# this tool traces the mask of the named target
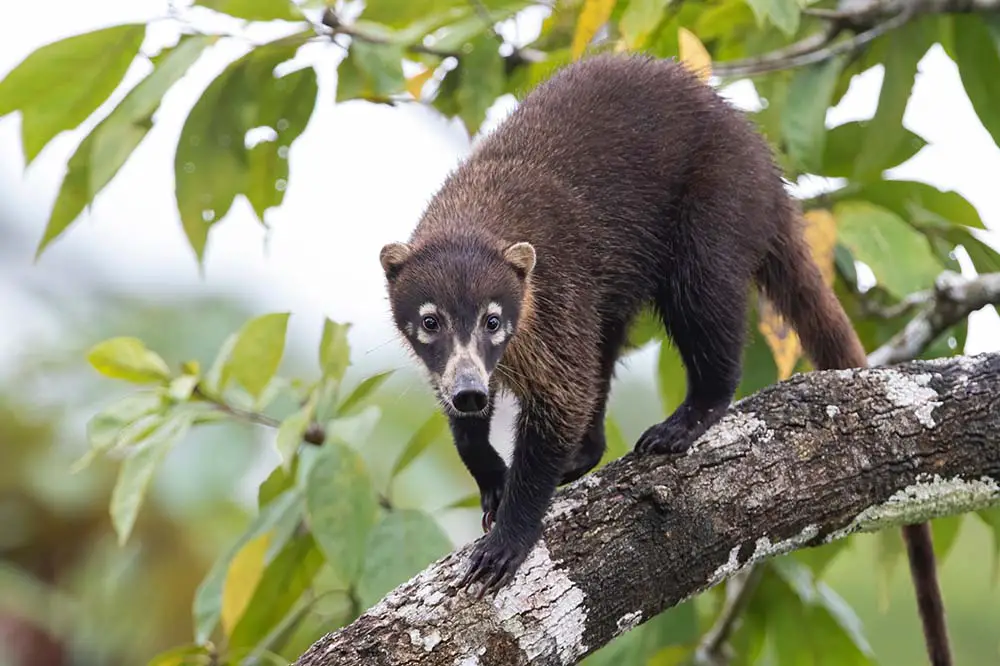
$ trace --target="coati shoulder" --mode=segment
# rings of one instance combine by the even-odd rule
[[[595,466],[605,450],[604,417],[610,384],[629,324],[642,307],[651,303],[679,351],[687,372],[687,397],[670,416],[646,429],[634,448],[639,455],[680,453],[723,416],[740,380],[750,288],[755,283],[793,326],[817,369],[866,366],[865,353],[845,313],[813,261],[802,235],[800,216],[767,144],[745,117],[679,63],[640,55],[605,54],[589,57],[565,67],[534,89],[446,180],[427,207],[408,243],[388,243],[380,253],[396,327],[427,369],[461,457],[480,488],[487,535],[477,544],[464,584],[483,582],[480,594],[509,580],[540,535],[542,517],[557,486],[577,479]],[[520,402],[513,457],[509,469],[488,443],[495,390],[510,387]]]

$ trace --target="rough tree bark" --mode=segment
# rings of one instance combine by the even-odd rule
[[[560,490],[547,515],[544,536],[511,583],[494,598],[479,600],[452,587],[464,569],[471,544],[455,551],[394,590],[350,625],[319,640],[296,662],[298,666],[348,666],[359,665],[496,666],[572,664],[634,626],[720,582],[754,562],[797,549],[822,544],[858,531],[871,531],[987,507],[1000,501],[1000,353],[911,363],[888,368],[806,373],[765,389],[735,404],[721,423],[702,436],[688,454],[677,458],[639,459],[630,454]]]

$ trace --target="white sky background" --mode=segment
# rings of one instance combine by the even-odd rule
[[[3,281],[20,276],[71,275],[82,264],[100,267],[103,278],[147,294],[188,290],[226,291],[246,296],[257,311],[292,310],[289,335],[310,346],[318,342],[323,316],[354,322],[351,345],[359,352],[370,352],[364,365],[399,366],[408,363],[391,331],[377,251],[386,241],[406,239],[434,191],[469,148],[463,129],[412,103],[395,109],[358,102],[334,105],[335,66],[340,49],[328,44],[311,45],[300,57],[320,62],[320,100],[307,129],[289,152],[291,176],[283,207],[271,212],[268,238],[242,197],[210,236],[204,280],[200,276],[181,229],[173,193],[173,153],[186,113],[208,83],[245,47],[232,42],[213,47],[167,95],[157,115],[155,128],[85,215],[33,265],[34,244],[41,236],[70,154],[94,122],[55,138],[25,173],[20,143],[18,113],[0,119],[0,188],[11,193],[2,205],[26,230],[33,244],[14,255],[3,254]],[[953,64],[937,46],[923,60],[904,123],[931,144],[892,174],[960,191],[979,211],[995,240],[1000,234],[1000,199],[996,191],[1000,152],[979,122],[966,97]],[[4,76],[31,51],[52,40],[126,21],[141,21],[166,14],[166,0],[105,0],[95,3],[54,0],[43,3],[17,3],[18,17],[0,20],[0,76]],[[14,301],[14,290],[0,280],[0,321],[9,322],[0,328],[0,361],[26,348],[45,318],[30,301]],[[828,125],[873,115],[881,69],[856,79],[851,91],[828,117]],[[974,314],[966,351],[1000,350],[1000,323],[993,312]],[[741,82],[727,92],[742,107],[757,103],[751,86]],[[143,47],[150,51],[173,36],[169,24],[159,23]],[[654,366],[636,358],[623,373],[651,379]],[[146,63],[133,66],[125,80],[129,88],[149,70]],[[522,24],[522,39],[538,29],[537,17]],[[499,103],[490,116],[495,123],[510,106]],[[264,39],[275,31],[263,25],[252,37]],[[83,70],[66,76],[88,76]]]

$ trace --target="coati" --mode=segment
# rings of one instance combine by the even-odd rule
[[[541,534],[542,518],[557,487],[578,479],[597,465],[605,449],[604,419],[611,378],[631,320],[646,303],[655,306],[686,367],[686,399],[668,418],[646,429],[635,445],[637,455],[681,454],[727,411],[740,379],[751,283],[756,283],[796,330],[817,369],[866,367],[865,351],[836,297],[823,281],[800,231],[800,216],[768,146],[746,118],[679,63],[640,55],[600,54],[567,65],[534,89],[446,180],[427,207],[409,241],[385,244],[380,254],[395,325],[428,372],[461,457],[480,489],[486,535],[476,543],[462,587],[481,582],[480,595],[509,581]],[[939,592],[926,528],[910,527],[906,537],[923,550],[914,559],[920,605],[935,666],[949,664]],[[510,469],[488,442],[494,399],[499,389],[511,390],[519,402],[514,451]]]

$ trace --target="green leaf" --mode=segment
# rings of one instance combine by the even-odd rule
[[[318,392],[313,392],[307,402],[301,408],[284,419],[280,425],[276,437],[276,447],[281,460],[281,467],[286,470],[290,470],[297,450],[309,425],[313,420],[319,395]]]
[[[158,465],[176,441],[185,435],[192,423],[192,416],[186,412],[176,412],[153,431],[149,435],[121,465],[110,501],[110,515],[120,546],[126,542],[131,532],[151,479]]]
[[[662,340],[666,334],[662,321],[658,314],[653,308],[644,307],[630,324],[627,335],[627,344],[630,349],[637,349],[654,340]]]
[[[145,24],[123,24],[80,34],[42,46],[31,53],[0,82],[0,117],[19,109],[22,113],[22,138],[25,160],[29,164],[57,133],[76,127],[90,116],[117,88],[130,65],[137,55],[145,34]],[[68,72],[87,71],[87,76],[67,76]]]
[[[929,522],[932,532],[933,549],[939,565],[943,564],[955,543],[965,517],[964,513],[959,515],[948,516],[935,519]]]
[[[374,44],[361,40],[354,40],[351,44],[347,56],[338,66],[336,101],[342,102],[354,99],[362,99],[374,102],[388,102],[392,96],[405,91],[405,79],[402,67],[403,53],[403,46],[399,44]]]
[[[849,545],[851,540],[844,538],[819,546],[806,548],[792,552],[791,556],[812,571],[813,576],[819,579],[833,560]]]
[[[250,158],[245,144],[247,132],[260,125],[263,100],[272,99],[267,108],[273,108],[273,98],[261,97],[261,89],[268,90],[274,82],[274,68],[293,57],[298,47],[314,32],[310,31],[294,34],[257,47],[227,66],[219,76],[210,83],[191,110],[182,129],[174,160],[176,200],[184,230],[198,261],[202,261],[210,227],[226,216],[236,196],[252,184]]]
[[[165,361],[156,353],[148,349],[142,341],[133,337],[116,337],[101,342],[95,345],[88,351],[87,360],[99,373],[108,377],[139,384],[163,383],[170,378],[170,371]]]
[[[609,415],[605,419],[605,429],[606,449],[598,465],[598,469],[609,462],[617,459],[623,456],[629,452],[630,446],[626,441],[619,425],[618,420]]]
[[[656,376],[656,383],[662,406],[665,414],[670,414],[682,403],[686,395],[687,389],[685,368],[678,350],[665,339],[660,344]]]
[[[273,561],[266,566],[229,638],[228,648],[232,650],[256,645],[272,629],[277,626],[311,584],[323,563],[323,555],[318,549],[312,536],[307,533],[288,542]]]
[[[795,164],[807,171],[815,173],[820,167],[820,163],[825,150],[826,134],[825,121],[830,102],[843,61],[840,56],[796,70],[791,81],[785,106],[781,115],[781,131],[789,156]]]
[[[767,19],[788,37],[792,37],[798,29],[800,20],[800,9],[798,0],[747,0],[757,19],[759,26]]]
[[[856,258],[869,266],[881,286],[899,299],[911,293],[932,287],[937,276],[944,268],[934,254],[925,237],[889,210],[861,201],[844,201],[835,206],[834,211],[838,226],[838,241],[847,247]]]
[[[364,405],[366,400],[392,375],[393,371],[389,370],[368,377],[358,384],[355,388],[340,404],[337,409],[337,416],[339,417],[351,415],[356,412],[358,408]]]
[[[362,571],[357,583],[357,591],[361,607],[366,609],[374,605],[387,593],[451,550],[453,545],[434,519],[422,511],[410,509],[397,509],[386,514],[370,533],[365,548],[365,557]]]
[[[879,604],[883,610],[888,607],[889,599],[889,590],[892,574],[902,555],[905,551],[905,545],[903,541],[901,531],[897,528],[882,529],[875,534],[875,547],[876,569],[879,574],[877,579],[878,597]]]
[[[289,490],[294,487],[296,476],[295,461],[293,461],[293,468],[287,470],[281,465],[277,465],[268,476],[261,484],[258,489],[258,508],[262,509]]]
[[[361,16],[365,20],[396,28],[415,22],[428,15],[441,12],[455,8],[463,8],[468,5],[467,0],[366,0]]]
[[[362,565],[366,539],[376,519],[377,502],[374,488],[368,471],[359,455],[346,445],[330,439],[320,451],[308,474],[306,485],[306,505],[312,532],[328,563],[341,580],[349,584],[356,580]]]
[[[822,163],[816,174],[828,177],[853,178],[856,161],[864,145],[870,140],[871,130],[869,121],[850,121],[827,131]],[[919,152],[926,144],[924,138],[901,126],[902,138],[895,142],[894,148],[873,157],[871,170],[876,177],[883,171],[903,163]],[[876,186],[883,184],[877,181]]]
[[[125,396],[95,415],[88,421],[86,429],[88,442],[91,448],[72,466],[71,471],[75,473],[85,468],[97,456],[119,446],[124,446],[134,443],[135,439],[127,441],[122,436],[125,427],[144,418],[156,416],[158,422],[163,417],[166,403],[161,393],[154,391],[140,391]]]
[[[235,17],[253,21],[262,21],[279,20],[294,21],[303,20],[303,16],[296,6],[289,0],[196,0],[195,5],[205,7]]]
[[[327,318],[324,324],[319,352],[319,358],[323,376],[333,379],[339,382],[350,364],[350,350],[348,335],[351,323],[339,323]]]
[[[288,74],[280,78],[270,78],[260,90],[258,99],[260,106],[256,126],[269,128],[275,133],[252,147],[248,153],[249,173],[245,193],[260,221],[265,222],[265,212],[270,208],[280,206],[283,201],[287,187],[289,175],[288,153],[291,145],[304,131],[314,111],[318,88],[315,69],[308,67]]]
[[[195,35],[184,35],[175,48],[164,50],[157,59],[154,70],[127,93],[121,102],[85,137],[69,160],[67,169],[45,230],[36,251],[36,258],[77,219],[80,213],[113,178],[145,136],[153,124],[153,117],[164,94],[187,70],[198,58],[206,46],[217,41],[217,36]]]
[[[750,325],[748,333],[748,343],[744,349],[742,377],[734,399],[738,399],[752,394],[777,381],[778,373],[773,353],[757,325]],[[755,322],[760,319],[755,310],[749,321]]]
[[[505,84],[504,62],[499,52],[499,46],[491,34],[485,33],[470,41],[469,49],[463,56],[456,95],[459,108],[459,115],[470,135],[474,135],[486,117],[487,111],[503,92]]]
[[[831,196],[834,201],[840,201],[848,199],[861,199],[890,210],[900,217],[908,220],[919,215],[921,211],[928,211],[953,224],[985,229],[982,219],[974,206],[958,193],[950,190],[941,190],[931,185],[917,181],[895,180],[869,182],[858,188],[845,188],[844,192],[835,192]]]
[[[223,377],[230,377],[239,383],[252,397],[257,398],[275,375],[283,357],[289,313],[273,313],[256,317],[243,325],[223,371]],[[219,389],[224,389],[226,384],[222,384]]]
[[[410,438],[399,457],[396,461],[390,473],[390,481],[394,479],[432,443],[438,441],[446,431],[448,426],[448,420],[441,411],[435,409],[430,416]],[[477,503],[479,507],[477,494]]]
[[[170,649],[158,654],[148,662],[146,666],[211,666],[215,660],[212,654],[207,647],[199,645],[188,645]]]
[[[441,509],[443,511],[458,509],[481,509],[481,497],[479,492],[477,491],[452,502]]]
[[[349,445],[356,450],[364,448],[369,442],[381,416],[381,409],[376,405],[370,405],[349,416],[337,417],[327,422],[326,434],[328,439],[335,439]]]
[[[933,42],[925,21],[919,20],[890,33],[887,37],[887,52],[884,68],[884,76],[876,112],[869,124],[855,161],[853,179],[864,180],[878,176],[885,169],[886,155],[895,155],[903,143],[907,133],[902,123],[904,114],[915,79],[918,63]]]
[[[981,122],[993,138],[996,145],[1000,147],[1000,88],[997,84],[997,74],[1000,70],[1000,21],[997,17],[980,14],[956,15],[951,16],[953,23],[953,44],[955,59],[961,80],[969,99]]]
[[[230,563],[245,544],[267,532],[286,518],[289,513],[300,510],[303,497],[301,493],[293,490],[280,495],[271,502],[263,507],[242,536],[213,563],[212,567],[197,589],[192,608],[195,627],[195,641],[200,644],[204,644],[217,626],[221,612],[223,587]]]
[[[758,592],[766,617],[768,637],[775,651],[778,665],[807,663],[867,666],[874,666],[873,655],[859,619],[852,609],[826,585],[816,583],[808,569],[791,558],[779,558],[770,564]]]
[[[658,24],[664,15],[670,0],[631,0],[624,11],[618,25],[620,31],[625,42],[631,50],[641,48],[649,37],[655,30]]]
[[[206,374],[202,385],[202,389],[212,395],[219,395],[224,392],[229,379],[227,372],[227,365],[233,349],[239,337],[237,333],[228,335],[216,355],[209,370]]]
[[[993,559],[994,563],[993,572],[993,577],[995,581],[1000,570],[1000,506],[995,506],[990,508],[981,510],[976,512],[977,517],[991,530],[993,537]]]

